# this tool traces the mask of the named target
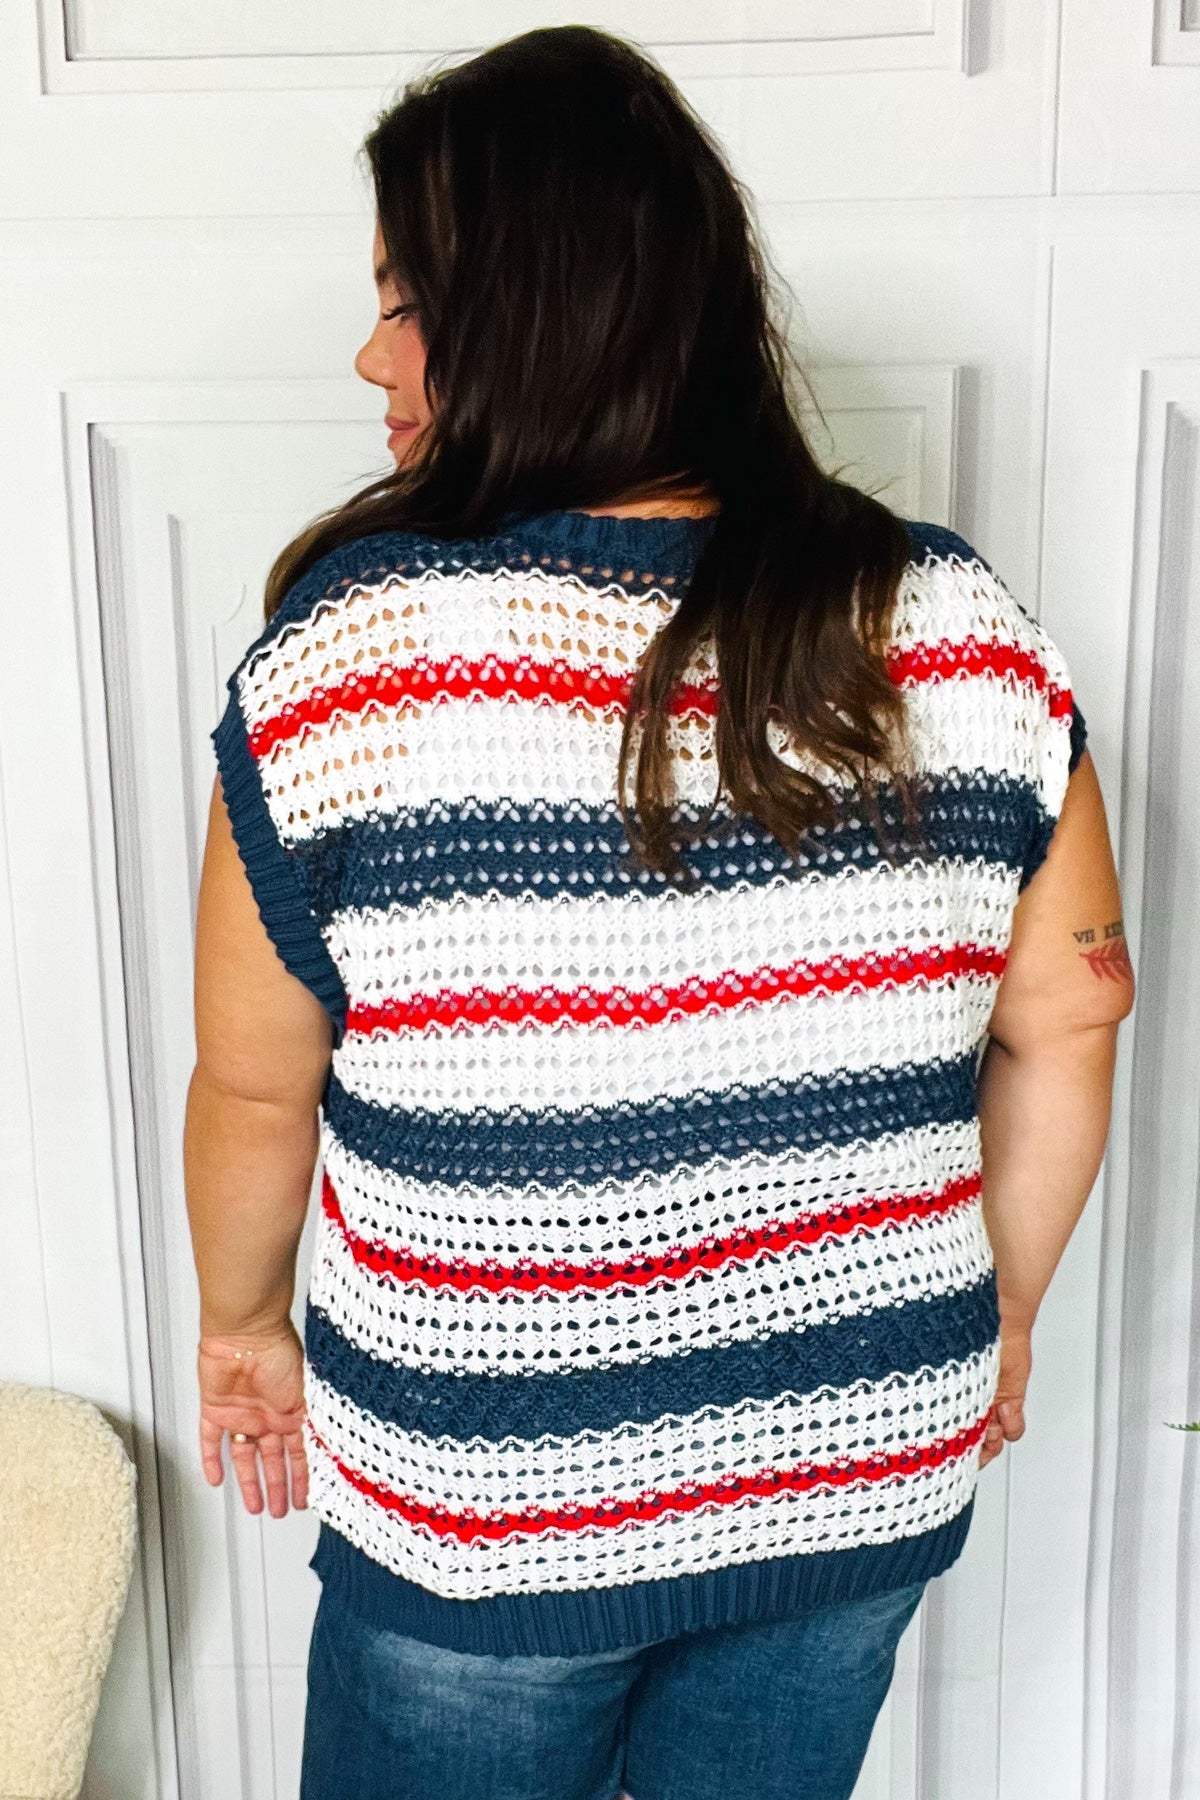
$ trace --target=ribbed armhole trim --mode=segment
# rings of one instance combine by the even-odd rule
[[[227,707],[211,736],[234,837],[263,922],[284,965],[315,994],[333,1019],[335,1048],[345,1030],[346,994],[342,980],[319,930],[305,895],[302,870],[285,852],[277,834],[248,741],[236,694],[231,686]]]
[[[1072,714],[1070,724],[1070,744],[1069,773],[1073,772],[1079,761],[1087,742],[1087,729],[1086,720],[1072,696]]]
[[[1023,892],[1046,858],[1057,821],[1056,817],[1051,816],[1039,802],[1037,827],[1032,838],[1019,879],[1018,892]],[[1068,776],[1075,770],[1087,741],[1087,728],[1083,715],[1074,700],[1070,724],[1070,746]]]

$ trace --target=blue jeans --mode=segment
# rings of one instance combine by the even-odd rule
[[[490,1656],[451,1651],[365,1624],[321,1597],[311,1636],[300,1800],[617,1800],[621,1792],[639,1800],[849,1800],[893,1673],[896,1645],[923,1595],[924,1581],[883,1595],[787,1618],[712,1629],[594,1654],[567,1656]]]

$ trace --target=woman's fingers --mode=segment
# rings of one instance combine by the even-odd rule
[[[1024,1402],[1032,1364],[1030,1331],[1028,1327],[1006,1315],[1002,1304],[1000,1362],[994,1397],[981,1446],[979,1468],[983,1468],[1000,1453],[1006,1442],[1016,1442],[1025,1432]]]
[[[996,1411],[1005,1440],[1015,1441],[1023,1435],[1025,1427],[1022,1402],[1018,1399],[1004,1399],[997,1402]]]
[[[291,1433],[285,1434],[283,1441],[287,1449],[290,1464],[292,1495],[292,1504],[297,1509],[305,1509],[308,1503],[308,1467],[302,1430]]]
[[[263,1478],[266,1486],[267,1507],[272,1517],[282,1517],[288,1511],[288,1486],[287,1467],[283,1439],[280,1434],[272,1432],[260,1438],[257,1446],[261,1462]]]
[[[307,1465],[301,1432],[288,1433],[270,1432],[241,1444],[230,1438],[230,1453],[247,1510],[256,1514],[264,1510],[263,1483],[266,1490],[266,1507],[272,1517],[284,1517],[289,1507],[289,1468],[291,1484],[291,1504],[298,1510],[307,1506]]]
[[[1004,1438],[1001,1426],[993,1413],[986,1428],[982,1442],[979,1467],[983,1468],[998,1455],[1003,1446]]]
[[[238,1443],[230,1433],[230,1456],[246,1509],[255,1515],[263,1510],[263,1498],[258,1475],[258,1446],[253,1439]]]
[[[199,1425],[200,1449],[203,1472],[210,1485],[218,1486],[222,1484],[224,1473],[221,1450],[224,1429],[212,1421],[201,1411]]]
[[[266,1489],[266,1506],[273,1517],[282,1517],[288,1511],[290,1482],[290,1504],[299,1511],[308,1505],[308,1467],[302,1430],[281,1432],[271,1432],[239,1442],[228,1431],[230,1458],[247,1511],[257,1514],[264,1509],[263,1482]],[[218,1486],[223,1482],[222,1442],[227,1430],[201,1414],[200,1423],[201,1462],[205,1476],[211,1485]]]
[[[979,1468],[983,1468],[998,1455],[1006,1442],[1015,1442],[1024,1434],[1025,1426],[1022,1400],[1013,1398],[999,1399],[994,1405],[982,1441]]]

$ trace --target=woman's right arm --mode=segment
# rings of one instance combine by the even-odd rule
[[[1134,978],[1124,935],[1120,892],[1102,795],[1090,753],[1085,749],[1070,779],[1047,854],[1017,901],[1007,961],[989,1024],[989,1039],[979,1071],[978,1097],[983,1159],[983,1210],[997,1269],[1002,1339],[1000,1379],[981,1458],[981,1467],[1024,1430],[1023,1406],[1030,1365],[1030,1333],[1043,1296],[1099,1171],[1109,1128],[1118,1025],[1134,1005]]]

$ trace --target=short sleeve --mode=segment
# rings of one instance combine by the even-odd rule
[[[976,770],[990,785],[993,819],[1006,863],[1018,873],[1018,892],[1024,889],[1045,860],[1071,778],[1087,744],[1087,726],[1062,649],[1041,622],[1025,608],[979,551],[955,531],[927,521],[907,522],[914,549],[915,639],[928,638],[933,662],[944,656],[949,671],[978,684],[978,705],[958,708],[958,718],[942,724],[942,748],[965,769]]]
[[[344,1036],[348,995],[323,933],[337,884],[329,864],[340,856],[340,834],[307,809],[306,722],[313,712],[312,643],[330,609],[337,607],[363,568],[361,542],[319,560],[285,595],[281,605],[228,677],[225,707],[211,738],[233,834],[265,928],[286,968],[309,988],[332,1017],[335,1048]]]
[[[997,587],[1012,609],[1016,625],[1015,636],[1022,661],[1021,675],[1028,696],[1027,717],[1029,740],[1025,753],[1026,771],[1031,791],[1031,814],[1018,891],[1023,891],[1046,858],[1062,808],[1070,776],[1077,767],[1087,741],[1087,723],[1074,691],[1071,674],[1062,650],[1043,625],[1021,606],[997,577]]]
[[[227,703],[211,738],[233,835],[265,928],[286,968],[310,989],[332,1017],[335,1045],[344,1033],[346,1006],[344,984],[325,942],[310,897],[306,869],[293,848],[283,841],[270,809],[262,777],[261,764],[246,717],[243,698],[246,664],[240,665],[229,679]]]

